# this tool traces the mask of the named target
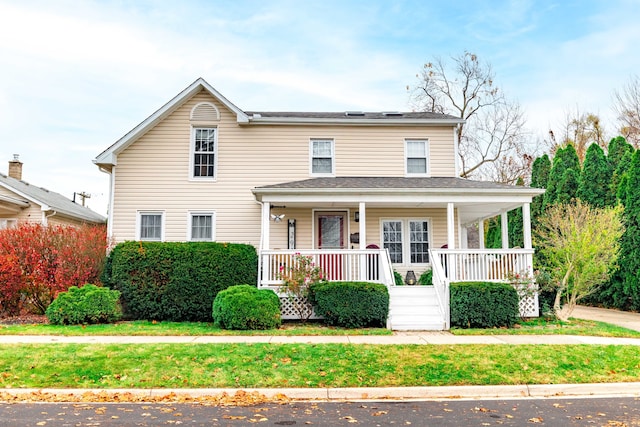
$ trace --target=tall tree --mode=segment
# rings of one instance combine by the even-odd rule
[[[575,179],[577,179],[580,169],[580,164],[574,146],[570,144],[565,147],[558,149],[554,157],[552,167],[550,171],[543,203],[546,207],[558,201],[558,189],[562,184],[565,194],[575,197],[575,193],[571,193],[571,189],[570,185],[574,184]],[[572,176],[566,175],[566,172],[571,169],[577,173]],[[577,180],[575,183],[577,193]]]
[[[570,144],[574,146],[580,162],[584,161],[588,147],[593,143],[597,143],[604,150],[607,146],[607,141],[606,132],[599,116],[595,114],[582,112],[576,107],[576,111],[567,111],[564,121],[561,125],[559,132],[550,131],[547,143],[550,147],[551,152],[555,152],[558,148]]]
[[[580,181],[580,171],[572,168],[571,168],[564,171],[562,178],[556,189],[556,198],[554,202],[555,203],[565,204],[574,203],[578,197],[578,189]]]
[[[509,211],[507,215],[508,219],[508,225],[509,243],[510,247],[518,247],[522,248],[524,245],[523,216],[523,212],[522,207]],[[521,177],[517,182],[516,185],[520,186],[524,186],[524,181]]]
[[[615,205],[615,193],[612,192],[610,186],[613,173],[609,162],[606,157],[604,152],[599,145],[593,143],[588,148],[584,162],[577,193],[578,198],[594,207],[601,208]]]
[[[624,137],[619,136],[611,139],[608,148],[608,154],[607,159],[610,165],[612,172],[612,176],[610,184],[610,190],[613,195],[618,195],[620,184],[624,177],[631,163],[631,159],[634,149],[632,145],[628,143]]]
[[[526,134],[524,128],[525,121],[523,111],[517,102],[507,99],[495,84],[495,77],[490,64],[481,62],[475,54],[467,52],[452,58],[452,64],[438,58],[425,64],[415,87],[409,87],[415,109],[425,111],[450,114],[465,120],[456,130],[459,143],[459,157],[462,177],[477,176],[514,182],[529,170],[531,159],[526,153],[525,146]]]
[[[538,188],[547,188],[551,166],[551,162],[548,155],[544,154],[543,156],[539,157],[533,162],[531,176],[531,187]],[[544,212],[544,195],[535,196],[531,205],[531,212],[532,226],[535,227],[538,217]]]
[[[631,77],[621,90],[614,91],[614,104],[613,108],[618,117],[619,129],[620,133],[636,148],[640,148],[640,78],[636,75]]]

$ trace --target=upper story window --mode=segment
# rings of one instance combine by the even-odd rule
[[[190,232],[189,237],[190,241],[214,241],[214,213],[210,212],[191,212],[189,215],[189,228]]]
[[[147,241],[163,241],[164,221],[164,216],[163,212],[138,212],[138,228],[137,232],[138,236],[138,240]]]
[[[335,152],[333,139],[311,139],[310,153],[311,175],[335,175]]]
[[[429,160],[428,156],[429,150],[428,140],[405,140],[406,171],[407,175],[427,176],[429,172],[428,168]]]
[[[198,178],[215,179],[216,175],[217,147],[217,128],[212,127],[210,128],[194,128],[192,139],[192,178]]]

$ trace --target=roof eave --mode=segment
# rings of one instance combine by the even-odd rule
[[[487,195],[485,196],[498,195],[524,195],[534,197],[544,193],[543,189],[527,187],[517,187],[513,188],[493,189],[471,188],[255,188],[251,191],[257,196],[283,194],[289,195],[294,194],[306,195],[313,194],[383,194],[387,193],[392,194],[410,195],[429,194],[454,194],[459,195],[464,194]]]
[[[447,126],[455,126],[465,122],[461,119],[419,119],[415,118],[391,119],[368,119],[324,118],[302,117],[255,117],[249,116],[248,124],[276,124],[280,125],[295,124],[312,124],[343,125],[376,125],[385,126],[396,125]]]

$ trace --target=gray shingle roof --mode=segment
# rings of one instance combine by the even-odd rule
[[[333,119],[356,120],[366,119],[385,120],[419,119],[436,120],[461,120],[451,115],[428,112],[335,112],[270,112],[244,111],[249,116],[258,115],[264,118],[269,118],[310,119]]]
[[[375,189],[404,189],[408,188],[419,189],[459,189],[502,190],[529,189],[526,187],[521,187],[485,181],[476,181],[454,177],[337,177],[321,177],[258,187],[257,189]]]
[[[106,221],[105,217],[84,206],[75,203],[71,200],[58,193],[39,187],[30,184],[24,181],[15,179],[4,174],[0,174],[0,183],[10,189],[26,196],[34,200],[38,204],[48,206],[55,211],[59,213],[82,221],[86,221],[96,223],[102,223]]]

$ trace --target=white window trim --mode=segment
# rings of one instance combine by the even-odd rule
[[[403,263],[391,263],[396,266],[414,266],[421,267],[430,266],[432,263],[411,263],[411,253],[410,230],[409,223],[412,221],[426,221],[428,224],[428,241],[429,249],[433,249],[432,241],[433,229],[431,218],[425,217],[384,217],[380,219],[379,229],[380,231],[380,244],[381,248],[384,248],[384,236],[383,223],[391,221],[402,222],[402,253]]]
[[[189,211],[187,221],[188,226],[187,227],[187,241],[215,241],[216,231],[216,215],[215,211]],[[200,239],[194,240],[192,234],[192,219],[194,215],[197,216],[203,216],[208,215],[212,217],[212,225],[211,223],[212,230],[212,234],[211,239],[206,240]]]
[[[191,129],[190,141],[189,156],[189,172],[188,170],[189,181],[207,181],[209,182],[217,180],[219,151],[219,146],[218,142],[219,138],[219,128],[216,126],[192,126]],[[194,168],[195,146],[195,139],[196,129],[215,129],[214,152],[213,150],[214,158],[214,177],[197,177],[193,175]]]
[[[309,172],[310,176],[321,177],[331,177],[335,176],[336,161],[335,157],[335,140],[332,138],[310,138],[309,143]],[[331,173],[313,173],[313,144],[317,141],[327,141],[331,143]]]
[[[404,159],[405,177],[430,177],[430,144],[428,138],[405,138],[404,145]],[[408,168],[408,142],[422,142],[425,144],[426,162],[426,173],[409,173]]]
[[[144,210],[140,211],[137,211],[136,220],[136,241],[160,241],[165,242],[165,232],[166,228],[165,219],[165,211],[161,210]],[[141,238],[141,215],[161,215],[161,236],[160,240],[151,240],[147,239],[143,240]]]
[[[0,218],[0,230],[4,229],[13,228],[17,226],[18,220],[17,218]]]

